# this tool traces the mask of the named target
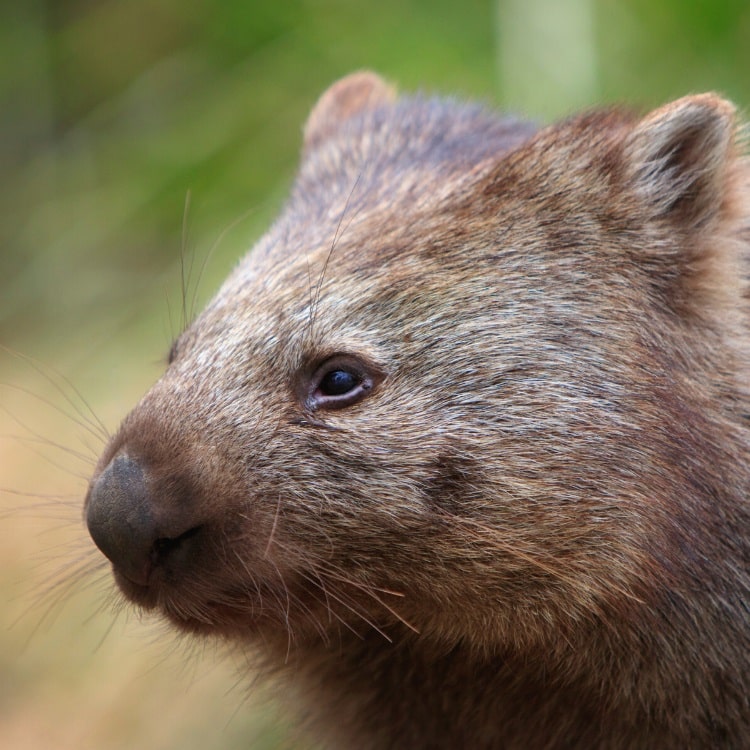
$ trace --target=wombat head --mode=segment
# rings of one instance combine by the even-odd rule
[[[92,536],[111,562],[125,596],[190,631],[298,642],[348,629],[390,631],[399,622],[448,642],[467,637],[485,644],[536,639],[612,610],[625,617],[673,579],[691,535],[681,520],[704,516],[726,480],[732,447],[724,448],[731,402],[737,398],[738,318],[743,290],[733,237],[739,216],[732,106],[712,95],[686,97],[639,120],[614,110],[588,114],[542,130],[454,102],[398,97],[375,75],[361,73],[335,84],[317,104],[306,126],[303,160],[290,200],[271,230],[230,276],[208,307],[175,342],[167,371],[124,422],[100,461],[88,493],[86,515]]]

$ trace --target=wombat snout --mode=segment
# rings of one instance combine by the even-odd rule
[[[147,472],[139,461],[126,455],[118,455],[110,461],[90,489],[86,509],[86,520],[89,531],[97,546],[113,564],[116,571],[131,582],[143,586],[147,586],[154,570],[158,568],[179,566],[179,559],[185,557],[193,539],[200,530],[200,525],[192,525],[189,517],[162,518],[150,488]]]

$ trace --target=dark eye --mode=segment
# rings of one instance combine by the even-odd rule
[[[322,363],[314,373],[307,388],[306,405],[310,410],[325,409],[338,409],[353,405],[369,394],[375,385],[382,377],[382,373],[359,358],[347,355],[337,355]]]
[[[321,380],[318,389],[323,395],[336,397],[345,395],[353,390],[359,385],[360,379],[358,375],[350,371],[342,369],[335,369],[326,373]]]

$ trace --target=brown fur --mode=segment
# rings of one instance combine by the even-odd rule
[[[290,199],[280,218],[176,343],[170,368],[125,421],[101,460],[89,492],[87,512],[92,535],[111,559],[124,595],[189,632],[255,644],[304,696],[319,737],[342,748],[741,748],[750,743],[750,461],[747,278],[750,182],[738,148],[732,105],[713,95],[686,97],[640,119],[619,111],[592,112],[541,130],[463,104],[396,95],[373,74],[354,74],[325,93],[306,126],[304,159]],[[321,398],[321,375],[334,369],[353,375],[361,388],[349,403]]]

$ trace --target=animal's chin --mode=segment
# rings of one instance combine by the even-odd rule
[[[227,586],[226,590],[206,588],[202,594],[188,584],[167,582],[157,575],[145,585],[133,581],[115,570],[115,581],[122,594],[139,609],[164,617],[175,629],[194,635],[216,636],[239,640],[255,639],[262,634],[266,637],[285,633],[289,623],[285,621],[288,614],[269,607],[267,603],[279,601],[279,591],[255,589],[251,592],[243,588]]]
[[[114,578],[123,596],[141,610],[162,617],[174,628],[184,633],[217,637],[238,642],[262,642],[269,647],[276,642],[281,643],[286,653],[290,647],[290,638],[297,645],[319,642],[328,643],[340,638],[344,631],[358,636],[372,630],[380,633],[392,623],[394,616],[393,610],[382,605],[377,597],[355,597],[362,592],[321,587],[323,593],[309,586],[305,578],[289,570],[276,578],[257,575],[252,584],[220,574],[177,575],[163,568],[153,570],[146,583],[132,580],[115,568]],[[380,606],[372,609],[373,600]]]
[[[249,609],[237,609],[226,605],[208,601],[195,611],[182,607],[175,609],[167,603],[159,608],[164,617],[178,630],[194,635],[218,636],[227,638],[244,640],[256,637],[268,624],[263,622],[263,618],[255,617]]]
[[[115,580],[123,595],[140,609],[160,615],[178,630],[194,634],[249,637],[270,624],[268,613],[264,612],[261,604],[247,597],[242,598],[232,594],[222,597],[227,601],[220,601],[219,597],[202,599],[194,592],[183,586],[175,587],[158,580],[143,584],[134,582],[115,570]]]

